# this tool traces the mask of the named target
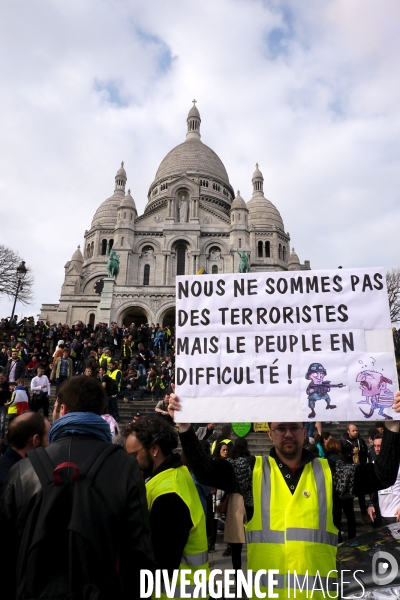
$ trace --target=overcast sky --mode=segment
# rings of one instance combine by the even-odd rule
[[[364,266],[400,267],[399,245],[400,181],[399,157],[400,101],[399,68],[400,50],[400,3],[396,0],[377,2],[361,0],[283,0],[15,0],[1,3],[0,14],[0,132],[1,242],[18,252],[35,273],[35,304],[28,308],[16,307],[19,315],[39,314],[41,302],[58,302],[65,265],[82,239],[98,206],[113,193],[115,173],[124,159],[130,188],[140,215],[145,207],[148,189],[165,154],[185,139],[187,114],[195,97],[200,112],[202,141],[215,151],[225,165],[232,185],[247,202],[251,197],[251,178],[256,161],[264,175],[264,194],[278,207],[300,260],[309,259],[313,269]],[[11,301],[0,301],[1,317],[11,314]]]

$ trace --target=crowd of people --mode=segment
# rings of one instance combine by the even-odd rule
[[[251,455],[245,438],[234,439],[229,423],[217,430],[214,423],[179,423],[180,402],[173,392],[173,335],[150,338],[141,325],[139,335],[132,336],[132,329],[101,325],[90,331],[81,324],[76,328],[57,327],[56,337],[49,334],[50,324],[16,322],[1,326],[2,354],[7,355],[0,377],[0,417],[3,413],[2,438],[5,434],[5,415],[8,411],[7,449],[0,458],[0,529],[8,549],[0,563],[0,573],[9,585],[3,595],[6,600],[33,598],[65,598],[77,600],[125,600],[140,596],[140,571],[164,570],[169,577],[161,582],[161,597],[165,598],[177,572],[175,598],[184,597],[180,572],[186,571],[186,592],[194,592],[199,582],[198,571],[210,578],[208,556],[215,551],[218,530],[223,529],[224,556],[230,556],[235,574],[241,571],[243,545],[247,543],[247,566],[254,571],[277,569],[279,598],[287,598],[289,583],[284,573],[290,570],[324,577],[329,587],[333,582],[337,544],[341,542],[342,512],[346,516],[348,540],[357,535],[353,500],[358,497],[363,519],[377,527],[400,520],[400,438],[398,421],[377,422],[365,442],[354,424],[349,424],[341,439],[335,439],[322,423],[315,431],[301,423],[269,423],[268,435],[274,445],[267,457]],[[148,392],[159,399],[153,414],[138,415],[124,428],[118,426],[118,400],[143,399]],[[57,390],[50,426],[49,409],[50,382]],[[260,591],[268,594],[267,575],[260,578]],[[159,372],[153,362],[155,355],[164,361]],[[396,393],[394,409],[400,413],[400,393]],[[323,599],[325,593],[317,591],[312,598]],[[112,345],[108,340],[120,337],[120,342]]]
[[[33,316],[19,320],[16,315],[13,319],[1,319],[0,324],[0,438],[4,439],[6,412],[10,421],[24,410],[23,401],[34,411],[43,410],[44,415],[48,418],[50,385],[54,384],[57,390],[62,383],[73,376],[82,374],[98,378],[106,391],[108,414],[119,420],[118,399],[122,399],[126,402],[154,397],[159,401],[174,379],[174,335],[168,327],[161,328],[155,323],[119,327],[114,322],[109,325],[100,323],[94,328],[81,322],[71,326],[39,321],[35,323]],[[24,386],[25,378],[31,379],[30,390]],[[12,395],[15,399],[9,405]],[[162,366],[156,367],[156,361]]]

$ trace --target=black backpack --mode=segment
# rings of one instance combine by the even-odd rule
[[[114,554],[108,514],[104,507],[104,500],[92,484],[99,469],[112,453],[122,450],[119,446],[105,442],[103,449],[98,449],[88,458],[80,470],[75,463],[65,462],[54,467],[45,449],[41,447],[27,454],[42,486],[42,493],[38,495],[27,520],[20,547],[17,568],[17,598],[33,600],[109,600],[122,597],[122,589],[117,570],[117,558]]]

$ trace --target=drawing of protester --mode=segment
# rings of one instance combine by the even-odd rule
[[[371,370],[363,370],[357,376],[356,381],[360,383],[360,388],[362,391],[362,396],[367,400],[363,402],[370,404],[370,412],[367,413],[359,407],[361,411],[366,418],[371,418],[375,410],[379,409],[377,414],[387,420],[392,420],[392,417],[384,413],[384,410],[392,407],[394,399],[394,395],[392,391],[387,388],[387,384],[392,384],[392,380],[385,377],[382,373]]]
[[[305,378],[311,381],[307,388],[306,392],[308,396],[308,405],[311,411],[307,418],[313,418],[316,416],[315,409],[315,403],[320,400],[324,400],[326,403],[326,409],[335,409],[336,405],[331,404],[331,400],[329,393],[332,387],[342,388],[346,385],[342,383],[338,384],[333,384],[329,381],[323,381],[327,374],[326,370],[321,363],[312,363],[309,367]]]

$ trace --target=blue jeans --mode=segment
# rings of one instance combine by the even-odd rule
[[[306,429],[307,437],[313,437],[315,426],[315,422],[306,422],[305,425]]]
[[[141,386],[145,386],[146,384],[147,370],[144,364],[143,363],[139,363],[138,365],[139,377],[139,381]]]
[[[59,375],[58,379],[57,377],[56,380],[56,389],[57,393],[60,386],[64,381],[68,379],[69,378],[65,375]]]

